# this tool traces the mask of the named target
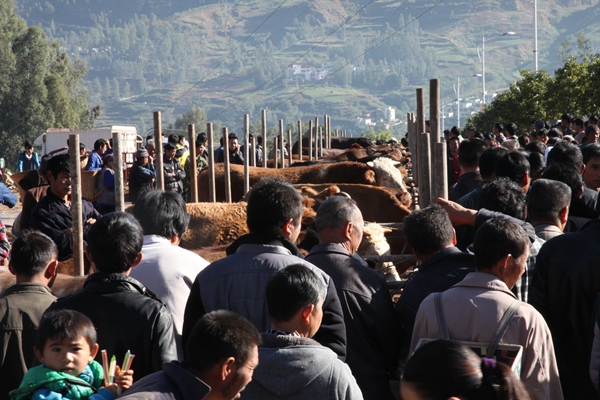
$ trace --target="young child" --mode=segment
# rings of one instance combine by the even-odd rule
[[[42,365],[30,369],[25,375],[19,388],[10,393],[11,400],[57,400],[61,399],[76,400],[112,400],[118,396],[121,390],[129,388],[133,382],[133,370],[121,372],[118,367],[115,373],[115,382],[104,388],[100,388],[104,382],[103,367],[94,360],[100,346],[96,342],[96,330],[90,319],[80,312],[65,309],[47,313],[42,317],[34,350]]]

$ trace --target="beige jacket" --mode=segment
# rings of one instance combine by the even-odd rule
[[[504,282],[492,274],[481,272],[471,272],[462,281],[443,293],[444,314],[450,337],[455,340],[482,342],[489,342],[497,326],[505,311],[516,298]],[[523,345],[523,354],[521,378],[533,399],[563,399],[552,339],[549,329],[543,317],[530,304],[522,303],[500,343]],[[437,321],[433,293],[421,303],[417,315],[411,343],[411,354],[421,338],[440,338],[440,334]]]

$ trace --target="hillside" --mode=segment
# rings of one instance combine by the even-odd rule
[[[494,90],[504,88],[519,77],[518,69],[533,69],[533,3],[528,0],[411,0],[403,1],[333,0],[325,2],[313,0],[183,1],[140,0],[125,2],[110,0],[51,0],[41,3],[30,0],[16,0],[16,10],[30,25],[41,23],[48,35],[57,40],[72,58],[82,58],[88,65],[87,84],[91,105],[100,104],[103,111],[99,123],[135,124],[141,132],[151,128],[151,112],[160,109],[167,124],[195,104],[205,108],[210,121],[219,120],[230,128],[240,130],[243,113],[250,113],[253,121],[258,120],[261,108],[268,108],[270,125],[276,125],[276,119],[283,118],[287,123],[331,114],[333,129],[340,128],[357,134],[366,129],[355,124],[357,118],[389,106],[396,107],[396,116],[403,121],[406,111],[414,111],[414,88],[427,86],[431,78],[441,78],[443,103],[455,99],[454,87],[460,77],[461,98],[481,96],[481,78],[472,76],[481,72],[477,49],[486,35],[486,85],[489,99]],[[600,49],[600,36],[594,23],[599,16],[598,0],[549,0],[538,4],[539,67],[552,72],[559,64],[557,49],[568,38],[573,48],[578,31],[583,30],[593,51]],[[325,69],[324,79],[313,81],[286,71],[292,65]],[[515,35],[491,41],[505,31],[515,31]],[[467,115],[475,109],[465,109],[460,114]],[[397,133],[405,130],[400,124]]]

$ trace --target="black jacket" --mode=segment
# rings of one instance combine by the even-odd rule
[[[101,350],[106,349],[109,357],[115,355],[120,364],[129,349],[135,356],[132,367],[136,381],[148,374],[162,370],[162,364],[177,359],[174,332],[174,326],[171,314],[155,295],[136,280],[126,275],[95,273],[86,278],[82,292],[59,300],[48,309],[72,309],[81,312],[89,317],[95,325],[98,335],[97,340]],[[95,360],[101,363],[101,352],[99,352]]]
[[[592,346],[594,322],[592,309],[596,296],[600,289],[600,220],[595,220],[590,222],[580,231],[558,236],[546,242],[542,247],[538,255],[530,293],[530,302],[545,318],[551,332],[562,386],[565,399],[600,399],[591,382],[589,374],[590,357]]]
[[[56,243],[59,253],[59,260],[64,260],[70,257],[73,253],[73,236],[67,235],[63,231],[73,227],[73,219],[71,209],[65,205],[65,203],[49,189],[46,196],[33,208],[29,222],[30,228],[39,230],[46,234]],[[88,199],[82,198],[82,207],[84,239],[91,225],[85,223],[89,219],[99,219],[101,216]]]

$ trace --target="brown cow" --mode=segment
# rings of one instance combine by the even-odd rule
[[[349,162],[281,169],[249,168],[251,186],[263,177],[273,176],[280,177],[291,184],[346,183],[365,184],[385,186],[396,188],[406,192],[406,188],[399,170],[393,166],[393,162],[388,159],[380,158],[373,161],[372,166],[361,163]],[[240,201],[243,197],[243,180],[244,166],[231,165],[231,175],[232,201]],[[224,201],[225,197],[223,165],[217,164],[215,168],[216,192],[217,201]],[[199,187],[203,189],[199,190],[199,201],[209,201],[208,194],[208,170],[204,169],[199,175],[198,180]]]
[[[249,232],[246,223],[246,202],[240,202],[238,203],[197,203],[187,204],[187,210],[191,217],[188,229],[182,238],[180,245],[183,248],[193,250],[205,247],[218,246],[230,243],[239,237]]]

